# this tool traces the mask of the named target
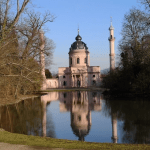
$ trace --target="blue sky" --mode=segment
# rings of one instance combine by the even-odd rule
[[[46,36],[53,40],[56,45],[54,52],[53,61],[54,64],[47,68],[52,72],[57,72],[59,67],[68,67],[69,63],[68,62],[68,55],[69,49],[71,45],[75,40],[77,33],[78,25],[80,30],[80,34],[82,38],[82,41],[86,43],[89,49],[90,53],[90,66],[100,66],[101,70],[109,68],[109,43],[108,39],[109,35],[110,17],[113,16],[113,25],[115,29],[115,35],[116,39],[115,44],[115,53],[118,54],[118,43],[121,38],[121,32],[124,15],[126,13],[132,8],[135,7],[140,8],[141,4],[136,0],[79,0],[37,0],[32,3],[36,5],[36,11],[43,12],[48,10],[57,17],[52,23],[46,23],[46,27],[50,30],[46,32]]]

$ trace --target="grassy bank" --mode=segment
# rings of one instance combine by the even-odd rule
[[[92,150],[109,149],[113,149],[118,150],[122,149],[124,150],[133,149],[137,149],[139,150],[148,149],[146,150],[150,149],[150,145],[143,144],[145,145],[139,144],[135,145],[131,144],[121,144],[103,143],[98,143],[82,142],[78,141],[64,140],[50,138],[46,138],[35,136],[30,136],[19,134],[10,133],[5,131],[0,131],[0,142],[15,144],[20,144],[32,146],[39,146],[40,149],[40,147],[57,148],[74,149],[88,149]]]
[[[64,92],[79,91],[99,91],[103,92],[105,90],[102,88],[68,88],[64,89],[49,89],[41,91],[36,92],[36,94],[30,95],[19,95],[19,97],[17,99],[13,98],[11,97],[13,96],[10,96],[6,98],[0,98],[0,106],[7,105],[9,105],[17,103],[23,100],[25,100],[31,98],[38,97],[44,94],[47,94],[49,92]]]

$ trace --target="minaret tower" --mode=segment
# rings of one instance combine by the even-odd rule
[[[109,29],[110,32],[110,36],[108,40],[109,40],[110,46],[110,71],[114,69],[115,67],[115,53],[114,44],[115,40],[114,33],[114,28],[112,24],[112,19],[111,21],[111,25]]]

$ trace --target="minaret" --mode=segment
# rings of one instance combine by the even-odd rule
[[[112,19],[111,21],[111,25],[109,29],[110,32],[110,36],[108,40],[109,40],[110,44],[110,71],[114,69],[115,69],[115,53],[114,44],[115,40],[114,33],[114,28],[112,24]]]
[[[40,33],[40,43],[41,41],[40,50],[40,59],[41,69],[41,73],[43,77],[43,83],[41,89],[41,90],[45,90],[46,88],[46,83],[45,70],[45,62],[44,49],[45,44],[44,37],[44,32],[42,31],[40,31],[39,35]]]

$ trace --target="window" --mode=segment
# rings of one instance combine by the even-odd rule
[[[87,59],[85,58],[84,62],[87,63]]]
[[[67,93],[64,93],[64,98],[68,97],[67,96]]]
[[[78,119],[80,122],[81,120],[81,116],[79,114]]]
[[[77,59],[77,64],[81,63],[80,62],[80,59],[78,57]]]
[[[66,86],[67,84],[66,80],[65,82],[64,80],[63,85]]]
[[[88,115],[86,115],[86,118],[88,122]]]
[[[96,85],[96,81],[94,79],[93,81],[93,85]]]
[[[72,58],[70,58],[70,64],[72,64]]]
[[[93,92],[92,95],[94,97],[96,97],[97,93],[95,92]]]
[[[92,76],[95,77],[95,75]]]
[[[65,78],[65,76],[62,77]]]

